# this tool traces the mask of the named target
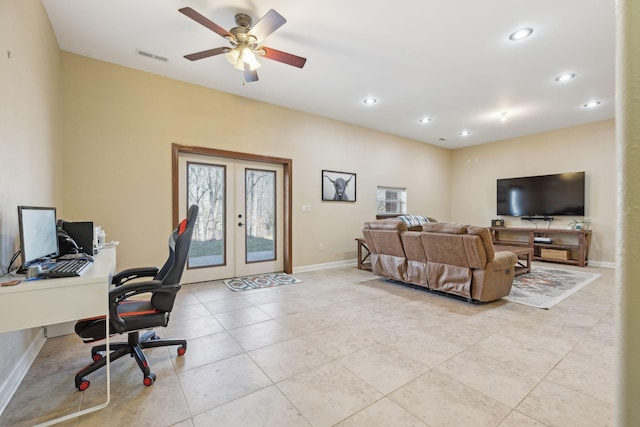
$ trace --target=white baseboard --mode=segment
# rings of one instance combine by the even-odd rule
[[[300,273],[320,270],[336,268],[351,266],[357,266],[357,262],[356,258],[351,260],[346,260],[327,263],[303,266],[293,268],[293,273]]]
[[[46,341],[43,328],[40,328],[38,333],[27,350],[20,359],[12,371],[10,375],[0,386],[0,415],[2,414],[30,368]]]
[[[600,261],[589,260],[588,263],[589,266],[598,267],[608,268],[612,268],[612,269],[616,268],[616,263],[612,262],[608,262]]]

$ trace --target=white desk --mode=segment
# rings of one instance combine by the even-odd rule
[[[24,281],[18,285],[0,287],[0,333],[76,320],[83,318],[104,315],[108,316],[108,292],[116,261],[116,248],[106,248],[94,257],[94,262],[82,272],[80,277]],[[61,422],[106,407],[110,400],[110,375],[109,364],[107,359],[107,400],[102,404],[41,424],[43,426]],[[1,276],[0,282],[11,280],[12,276]],[[107,322],[107,358],[109,341],[108,320]]]

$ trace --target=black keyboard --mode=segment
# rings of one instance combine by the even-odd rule
[[[75,259],[69,260],[57,261],[48,269],[42,273],[42,277],[54,278],[65,277],[73,277],[80,276],[80,274],[92,261],[88,259]]]

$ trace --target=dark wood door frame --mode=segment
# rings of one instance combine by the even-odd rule
[[[283,202],[284,228],[283,267],[285,273],[292,274],[292,159],[267,156],[222,150],[204,147],[188,146],[172,143],[172,215],[174,227],[180,222],[179,213],[179,154],[184,153],[234,159],[238,160],[253,161],[277,164],[283,166]]]

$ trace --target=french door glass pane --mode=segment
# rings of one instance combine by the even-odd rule
[[[194,228],[191,246],[189,253],[188,267],[193,268],[225,265],[225,223],[224,219],[225,213],[226,167],[222,165],[202,164],[188,162],[187,167],[188,205],[197,204],[200,209]]]
[[[245,169],[245,205],[246,209],[245,216],[246,262],[272,261],[276,259],[275,237],[276,233],[275,227],[276,211],[275,194],[276,178],[275,171],[270,171],[250,169]]]

